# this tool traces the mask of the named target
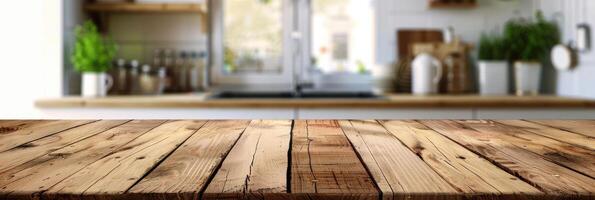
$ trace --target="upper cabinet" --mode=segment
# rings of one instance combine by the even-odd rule
[[[475,8],[478,6],[476,0],[430,0],[429,4],[429,8],[434,9],[470,9]]]

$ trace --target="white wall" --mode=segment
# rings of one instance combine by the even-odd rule
[[[595,1],[591,0],[540,0],[538,7],[543,10],[546,16],[551,19],[557,20],[562,29],[563,39],[564,43],[575,40],[576,30],[576,25],[580,23],[588,23],[593,31],[595,30]],[[575,69],[571,71],[558,72],[556,76],[556,89],[558,94],[568,96],[595,98],[595,49],[588,52],[579,54],[580,65]],[[595,36],[592,31],[591,38]]]
[[[40,112],[33,106],[35,99],[47,97],[57,97],[61,95],[62,70],[62,34],[61,30],[62,24],[62,8],[61,1],[55,0],[29,0],[25,1],[16,1],[4,2],[0,9],[0,24],[3,28],[0,32],[0,105],[0,119],[13,118],[41,118]]]

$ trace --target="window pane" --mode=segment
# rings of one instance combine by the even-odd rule
[[[343,71],[358,72],[365,72],[373,65],[374,44],[373,36],[374,32],[373,19],[373,6],[371,0],[312,0],[312,53],[314,60],[313,65],[324,72],[339,72]]]
[[[282,17],[282,0],[224,0],[224,49],[225,47],[224,68],[225,72],[230,73],[243,73],[247,72],[268,73],[281,73],[282,69],[283,34]]]

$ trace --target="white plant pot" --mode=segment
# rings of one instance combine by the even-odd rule
[[[508,95],[508,65],[506,61],[479,61],[479,75],[480,95]]]
[[[87,97],[103,97],[107,96],[108,91],[113,85],[113,78],[106,73],[82,73],[82,96]]]
[[[515,88],[516,94],[520,96],[531,95],[538,95],[540,90],[540,83],[541,79],[542,67],[541,63],[535,62],[524,62],[516,61],[515,64],[515,82],[516,86]]]

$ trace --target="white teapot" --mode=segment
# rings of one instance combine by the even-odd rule
[[[440,61],[429,54],[425,53],[421,53],[415,58],[412,63],[412,90],[413,94],[423,95],[432,94],[436,94],[438,91],[438,86],[442,76],[443,71]]]

